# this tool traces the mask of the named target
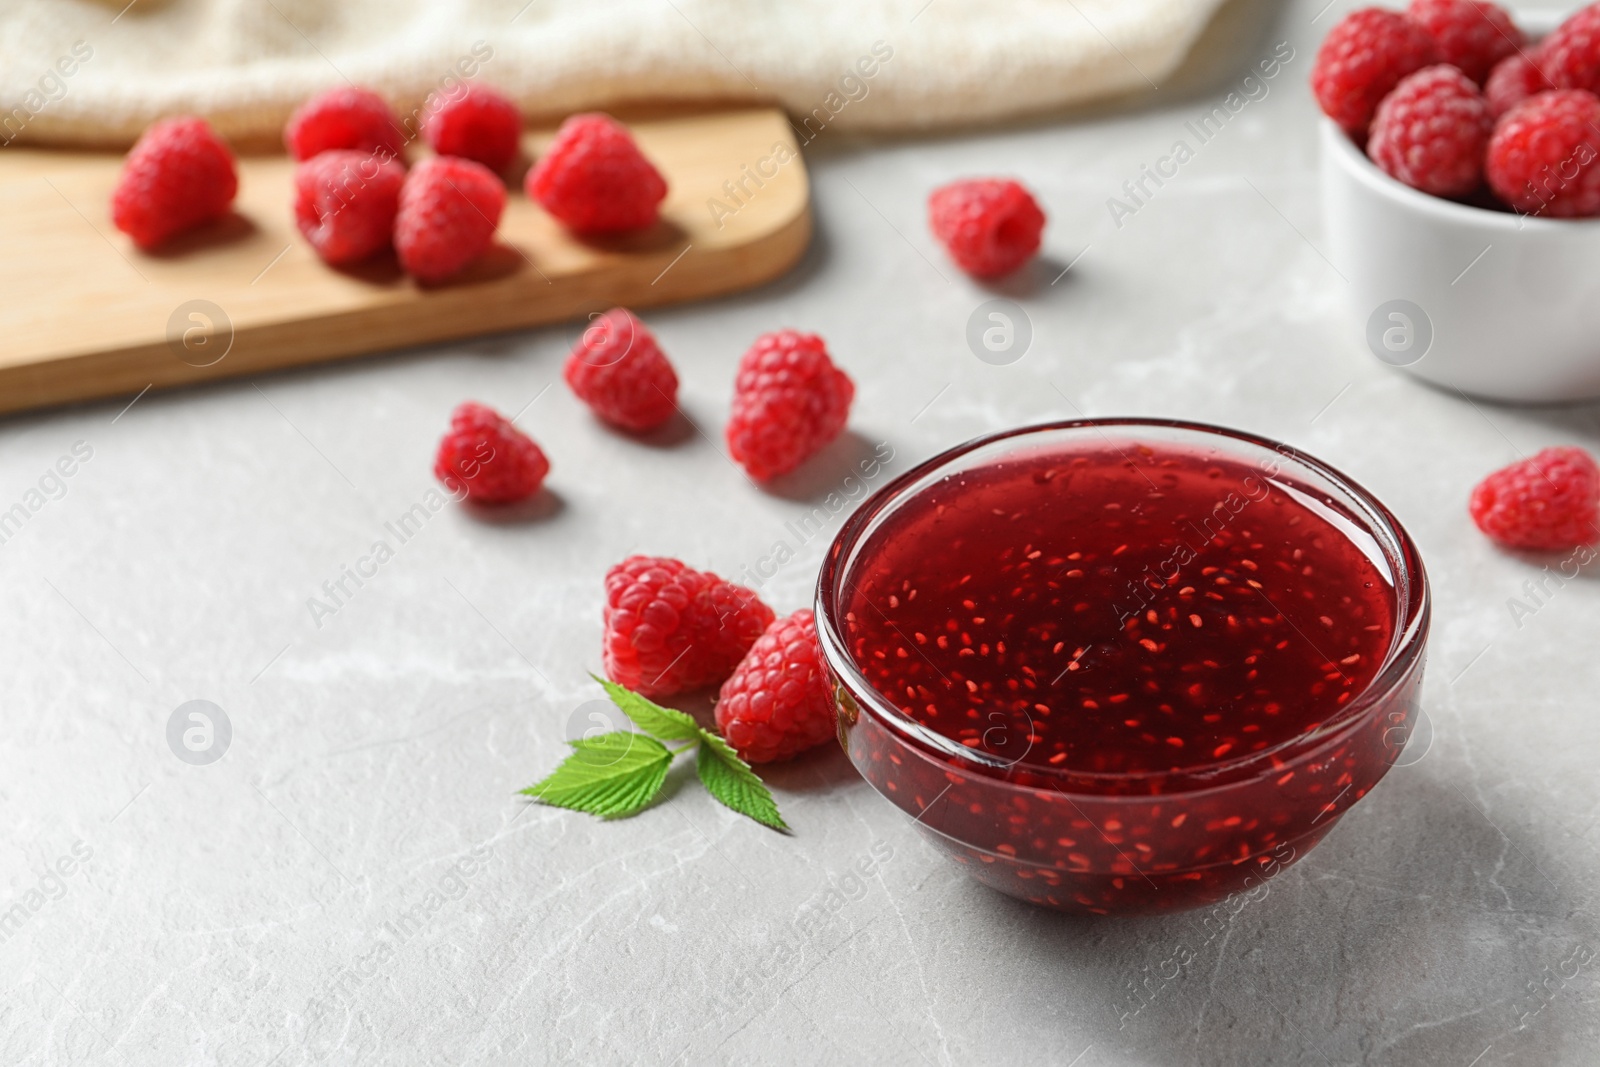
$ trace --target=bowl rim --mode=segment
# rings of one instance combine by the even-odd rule
[[[940,452],[909,469],[871,494],[844,522],[826,551],[816,588],[814,618],[824,663],[856,700],[858,713],[870,714],[903,743],[997,782],[1005,781],[1013,770],[1053,782],[1093,782],[1119,786],[1183,782],[1182,787],[1159,790],[1165,794],[1196,792],[1245,777],[1258,765],[1269,766],[1313,752],[1362,721],[1406,684],[1423,658],[1431,620],[1431,591],[1420,550],[1396,516],[1368,490],[1332,466],[1289,445],[1261,435],[1199,421],[1129,416],[1055,420],[984,434]],[[1388,557],[1387,537],[1399,556],[1391,561],[1397,591],[1395,633],[1382,665],[1360,692],[1311,731],[1301,733],[1260,751],[1182,769],[1105,773],[1004,761],[963,745],[906,716],[867,681],[849,653],[838,623],[842,611],[843,563],[875,518],[906,498],[905,493],[928,476],[974,452],[1004,441],[1067,430],[1176,430],[1269,450],[1286,462],[1328,481],[1365,512],[1347,516],[1373,533]],[[1051,785],[1058,792],[1098,797],[1130,790],[1083,790]],[[1248,463],[1249,457],[1235,453],[1232,458]]]
[[[1549,218],[1512,211],[1499,211],[1435,196],[1408,186],[1379,169],[1334,120],[1323,116],[1320,121],[1323,150],[1344,173],[1369,190],[1405,210],[1432,218],[1440,223],[1502,235],[1522,233],[1570,234],[1575,231],[1600,229],[1600,217],[1582,218]]]

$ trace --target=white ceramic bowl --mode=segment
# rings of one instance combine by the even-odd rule
[[[1333,263],[1348,282],[1350,309],[1358,337],[1381,360],[1429,382],[1481,397],[1518,402],[1570,401],[1600,397],[1600,219],[1577,220],[1536,218],[1464,205],[1413,190],[1380,171],[1331,120],[1323,118],[1321,132],[1323,219]],[[1532,36],[1553,29],[1557,19],[1518,18]]]

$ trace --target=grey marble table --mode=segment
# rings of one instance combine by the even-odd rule
[[[825,132],[809,150],[819,231],[794,274],[755,293],[647,316],[680,369],[692,432],[646,447],[603,431],[557,380],[571,330],[556,328],[0,422],[0,511],[39,490],[44,501],[0,546],[4,742],[0,744],[0,1061],[9,1064],[608,1063],[1399,1064],[1447,1067],[1600,1062],[1596,903],[1600,662],[1593,650],[1600,591],[1588,577],[1561,583],[1488,545],[1465,518],[1465,495],[1482,473],[1550,443],[1600,444],[1596,407],[1516,409],[1474,404],[1417,385],[1377,362],[1348,327],[1320,222],[1309,70],[1316,43],[1348,2],[1232,3],[1182,73],[1145,97],[1011,128],[868,143]],[[640,817],[614,824],[523,803],[514,793],[552,766],[596,697],[602,572],[630,551],[675,555],[731,576],[770,571],[760,590],[781,611],[806,605],[827,534],[796,539],[785,526],[838,488],[856,455],[887,442],[891,473],[973,434],[1076,412],[1194,417],[1288,440],[1346,470],[1393,505],[1425,551],[1437,602],[1425,701],[1430,733],[1314,852],[1239,911],[1103,922],[1047,914],[987,891],[953,869],[830,748],[770,775],[795,836],[764,832],[688,786]],[[734,362],[755,334],[786,324],[821,332],[859,384],[852,436],[772,493],[746,484],[717,446]],[[402,543],[384,528],[430,490],[431,451],[453,403],[471,397],[517,412],[555,462],[546,502],[499,522],[443,508]],[[1039,193],[1050,214],[1044,261],[1028,277],[989,291],[952,270],[925,231],[924,194],[951,176],[1014,172]],[[974,308],[997,297],[1020,304],[1032,329],[1027,351],[1005,365],[976,359],[965,337]],[[220,706],[231,728],[223,757],[203,766],[175,758],[168,721],[192,699]],[[307,606],[380,538],[396,553],[328,614]],[[1184,137],[1195,155],[1130,213],[1107,205]],[[1237,90],[1246,104],[1201,145],[1186,126]],[[1292,53],[1275,79],[1250,87],[1242,76],[1271,55]],[[783,538],[796,557],[775,570],[761,562]]]

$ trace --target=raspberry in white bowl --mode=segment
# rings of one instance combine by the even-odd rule
[[[1365,43],[1351,29],[1331,31],[1312,77],[1318,101],[1328,113],[1321,130],[1324,231],[1329,258],[1344,281],[1354,339],[1381,361],[1437,386],[1475,396],[1513,402],[1565,402],[1600,397],[1600,276],[1591,268],[1600,255],[1600,98],[1580,83],[1600,85],[1600,5],[1593,5],[1558,26],[1554,18],[1523,17],[1524,44],[1495,61],[1481,89],[1465,71],[1439,62],[1440,48],[1420,66],[1403,42]],[[1368,85],[1393,82],[1373,107],[1369,124],[1350,126],[1357,108],[1339,106],[1339,91],[1365,101]],[[1364,17],[1355,27],[1420,26],[1419,19],[1391,11],[1392,18]]]

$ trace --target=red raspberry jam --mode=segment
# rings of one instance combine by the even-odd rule
[[[1149,441],[1115,425],[1041,444],[1002,434],[1003,455],[942,472],[938,459],[885,491],[888,501],[865,506],[835,544],[818,601],[829,620],[828,657],[840,681],[841,739],[863,774],[981,880],[1011,894],[1054,907],[1105,914],[1197,906],[1244,889],[1299,857],[1380,778],[1403,744],[1418,668],[1375,706],[1373,685],[1391,664],[1399,630],[1425,607],[1385,548],[1414,553],[1408,541],[1371,530],[1375,514],[1315,483],[1333,472],[1277,451],[1222,450],[1205,429],[1170,425]]]

